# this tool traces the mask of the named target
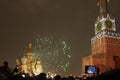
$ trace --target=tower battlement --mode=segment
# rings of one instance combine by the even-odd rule
[[[113,31],[104,30],[102,31],[98,34],[95,34],[97,35],[92,38],[91,39],[91,43],[94,43],[98,37],[98,39],[105,37],[111,38],[120,39],[120,33]]]

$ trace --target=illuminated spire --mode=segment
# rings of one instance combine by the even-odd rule
[[[111,0],[99,0],[98,4],[100,8],[100,13],[108,13],[108,2]]]
[[[111,0],[99,0],[98,4],[100,8],[100,15],[99,15],[95,24],[95,34],[97,34],[105,30],[110,31],[116,31],[116,28],[115,19],[108,11],[108,2]]]
[[[32,43],[30,42],[28,46],[28,53],[32,53]]]

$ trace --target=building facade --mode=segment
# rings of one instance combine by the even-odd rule
[[[19,72],[24,73],[26,73],[32,76],[33,75],[37,75],[41,73],[42,71],[42,67],[41,62],[39,56],[35,61],[34,56],[34,54],[32,50],[32,45],[33,44],[29,43],[27,54],[21,58],[18,58],[16,61],[19,68]]]
[[[91,55],[87,56],[82,59],[82,72],[85,73],[85,66],[97,66],[99,68],[100,72],[101,73],[102,73],[110,69],[113,69],[120,68],[120,62],[119,64],[120,60],[120,32],[119,34],[116,30],[116,27],[115,18],[109,13],[108,8],[108,2],[109,4],[108,0],[99,0],[98,4],[100,8],[100,14],[97,18],[97,19],[95,23],[95,35],[92,39],[91,37]]]

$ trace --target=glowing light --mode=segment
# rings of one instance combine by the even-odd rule
[[[52,37],[54,36],[48,37],[42,37],[38,36],[34,41],[33,39],[33,51],[35,55],[40,57],[41,62],[42,66],[44,72],[59,73],[66,73],[67,69],[69,66],[71,57],[70,48],[66,42],[67,41],[62,40],[58,38]]]

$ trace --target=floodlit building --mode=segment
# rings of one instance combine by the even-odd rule
[[[35,61],[34,56],[34,54],[32,50],[32,43],[29,43],[27,54],[21,58],[18,58],[16,61],[19,68],[19,72],[26,73],[27,73],[32,76],[33,75],[37,75],[41,73],[42,71],[42,67],[41,62],[39,56]]]
[[[82,59],[82,72],[85,73],[85,66],[97,66],[99,68],[100,72],[101,73],[102,73],[110,69],[113,69],[120,68],[120,33],[117,32],[116,28],[115,17],[110,14],[108,10],[108,2],[109,4],[108,0],[99,0],[98,4],[100,7],[100,14],[97,18],[96,22],[95,23],[95,35],[92,39],[91,37],[91,55],[87,56]]]

